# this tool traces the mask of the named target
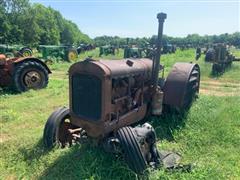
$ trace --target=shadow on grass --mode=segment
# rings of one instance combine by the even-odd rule
[[[51,150],[44,148],[43,141],[41,138],[33,147],[29,148],[20,148],[19,151],[23,157],[25,162],[30,166],[40,163],[44,163],[46,167],[42,174],[37,178],[42,180],[49,179],[104,179],[112,179],[114,176],[114,179],[135,179],[136,175],[131,171],[120,156],[116,157],[114,155],[106,153],[101,147],[97,146],[97,147],[90,144],[76,145],[69,148],[62,149],[58,148]],[[57,154],[58,158],[54,161],[54,154]]]
[[[19,93],[15,91],[10,88],[5,87],[3,88],[0,87],[0,96],[4,96],[5,94],[5,96],[10,95],[15,95],[19,94]]]
[[[41,180],[50,179],[108,179],[112,179],[114,176],[114,179],[134,179],[135,174],[130,171],[124,163],[125,162],[120,160],[119,161],[120,157],[117,158],[110,154],[105,153],[101,148],[90,146],[92,145],[77,145],[70,148],[45,170],[38,179],[43,179]]]
[[[153,126],[156,132],[158,138],[161,140],[165,139],[169,141],[174,141],[173,131],[183,128],[185,125],[188,113],[188,111],[179,112],[174,109],[171,109],[169,108],[164,110],[164,114],[159,118],[160,117],[155,117],[151,118],[151,123]]]
[[[213,66],[212,64],[212,69],[210,75],[209,73],[209,78],[214,78],[215,79],[219,78],[225,73],[229,72],[231,70],[232,66],[230,65],[229,65],[224,68],[223,66],[221,69],[217,70],[213,70]]]
[[[51,163],[51,158],[54,153],[60,154],[58,158],[52,161],[53,163],[46,165],[45,169],[38,179],[93,179],[136,179],[136,175],[129,169],[122,157],[115,157],[114,155],[106,153],[101,147],[97,146],[97,147],[90,144],[76,145],[70,148],[64,149],[63,151],[60,149],[54,149],[55,152],[49,153],[50,151],[44,148],[43,143],[42,138],[33,148],[29,149],[21,149],[20,151],[23,155],[25,162],[27,162],[30,167],[32,163],[37,161],[44,156],[49,157]],[[178,113],[174,110],[168,109],[168,112],[161,118],[151,118],[151,123],[154,127],[156,131],[158,138],[162,139],[166,139],[169,141],[174,141],[173,132],[175,130],[184,127],[187,113]],[[147,172],[139,178],[143,179],[148,179],[148,174]]]
[[[48,154],[49,152],[49,150],[45,148],[43,143],[43,139],[40,139],[31,149],[21,148],[20,147],[19,151],[22,155],[24,157],[24,161],[28,163],[30,166],[32,162],[39,159],[40,158]]]

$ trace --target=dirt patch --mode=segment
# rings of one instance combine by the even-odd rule
[[[236,92],[230,92],[216,91],[208,89],[203,89],[202,87],[200,90],[200,94],[210,95],[217,96],[240,96],[240,93]]]
[[[9,135],[1,133],[0,136],[0,144],[5,142],[11,139],[11,137]]]
[[[7,180],[17,180],[18,178],[14,175],[9,175],[4,179]]]
[[[211,80],[206,80],[208,81],[201,81],[201,84],[205,84],[213,86],[230,87],[239,87],[240,89],[240,83],[227,82],[223,82]]]
[[[226,82],[222,82],[214,80],[208,80],[206,81],[201,81],[200,89],[200,93],[203,94],[217,96],[240,96],[240,83]]]

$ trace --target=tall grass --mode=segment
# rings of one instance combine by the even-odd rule
[[[53,73],[50,77],[49,87],[38,91],[31,91],[20,94],[15,94],[8,91],[2,91],[0,95],[0,125],[1,129],[0,140],[0,179],[112,179],[137,179],[136,175],[128,168],[123,160],[105,152],[101,149],[92,144],[89,144],[62,149],[55,149],[52,151],[48,151],[43,147],[42,138],[43,128],[47,118],[51,112],[60,106],[68,106],[68,84],[67,71],[71,63],[61,63],[51,65]],[[186,115],[182,117],[172,114],[159,118],[152,118],[148,120],[155,127],[158,137],[158,141],[157,145],[159,149],[171,150],[176,151],[181,153],[183,157],[183,163],[191,163],[195,165],[192,173],[170,172],[160,169],[154,171],[150,170],[150,174],[146,174],[140,178],[159,179],[240,179],[240,153],[239,149],[240,145],[240,96],[226,97],[207,96],[200,93],[200,96]],[[185,51],[179,51],[175,54],[167,55],[162,55],[162,62],[165,66],[166,74],[170,71],[171,67],[176,61],[195,62],[194,57],[194,50],[189,50]],[[240,63],[234,63],[232,68],[216,80],[222,82],[240,82]],[[214,80],[210,77],[211,65],[204,62],[203,57],[197,62],[201,65],[202,79],[206,81]],[[113,58],[109,56],[105,58]],[[95,51],[91,52],[97,54]]]

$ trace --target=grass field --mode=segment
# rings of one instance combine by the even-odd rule
[[[90,144],[63,149],[55,149],[50,152],[43,148],[42,135],[45,122],[49,115],[59,106],[68,106],[68,81],[67,70],[71,63],[58,63],[50,66],[53,72],[50,76],[49,86],[45,89],[37,91],[31,91],[20,94],[15,94],[5,90],[0,92],[0,125],[1,129],[0,138],[0,179],[109,179],[137,179],[137,176],[129,170],[124,162],[106,153],[102,150]],[[214,77],[211,76],[211,64],[205,63],[202,56],[198,62],[201,68],[201,88],[199,97],[185,117],[181,118],[175,115],[170,115],[163,118],[153,118],[149,120],[155,128],[158,136],[158,149],[172,150],[178,152],[183,156],[182,162],[195,164],[192,173],[173,172],[167,172],[162,169],[152,171],[139,178],[147,179],[240,179],[240,86],[240,62],[234,62],[231,68],[226,71],[222,76]],[[194,50],[187,50],[185,51],[178,51],[174,54],[162,56],[162,62],[165,66],[166,75],[176,61],[194,62]],[[98,56],[97,50],[80,55],[80,59],[89,56]],[[123,55],[121,50],[114,59],[118,59]],[[240,51],[235,50],[234,53],[240,56]]]

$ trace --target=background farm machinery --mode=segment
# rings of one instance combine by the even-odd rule
[[[100,46],[99,49],[99,57],[103,56],[101,55],[107,55],[105,56],[112,54],[110,55],[115,55],[115,48],[116,50],[115,46],[109,45],[105,45],[107,46]]]
[[[177,52],[176,51],[176,46],[168,43],[164,43],[166,44],[163,44],[162,49],[162,54],[168,54],[169,52],[169,54]]]
[[[176,63],[167,78],[159,78],[163,23],[166,18],[166,14],[160,12],[157,16],[159,22],[158,39],[156,46],[157,48],[154,55],[154,59],[141,58],[137,58],[118,60],[102,60],[96,61],[90,58],[80,62],[74,63],[69,70],[69,100],[70,108],[62,107],[53,112],[48,119],[45,125],[43,139],[46,147],[51,148],[58,144],[62,147],[70,146],[74,143],[81,143],[87,140],[94,140],[101,144],[107,152],[111,152],[117,154],[122,154],[125,158],[127,163],[132,170],[137,173],[142,173],[148,165],[152,164],[159,165],[161,160],[160,156],[156,148],[156,135],[152,126],[147,123],[142,124],[151,116],[159,116],[163,114],[163,107],[175,108],[184,111],[189,108],[199,90],[200,80],[200,69],[198,65],[193,63]]]
[[[39,51],[42,55],[42,59],[46,60],[47,61],[51,61],[56,59],[57,60],[65,60],[69,62],[71,62],[76,61],[78,57],[78,53],[77,48],[76,48],[72,46],[65,46],[45,45],[40,45],[37,47],[38,53]]]
[[[218,44],[214,44],[213,47],[208,49],[205,56],[205,61],[213,63],[212,68],[212,73],[215,74],[220,74],[224,72],[226,68],[230,67],[233,61],[240,61],[240,58],[236,58],[229,50],[226,45],[227,44],[220,43]]]
[[[142,48],[132,47],[126,46],[124,49],[124,58],[142,58],[143,56],[142,52],[143,54],[143,50]]]
[[[25,57],[32,56],[32,52],[31,48],[25,46],[19,45],[14,45],[0,44],[0,54],[4,54],[8,57]]]
[[[46,87],[48,83],[48,74],[51,73],[50,69],[48,68],[46,64],[39,59],[32,57],[24,57],[6,58],[6,56],[2,54],[0,54],[0,87],[10,87],[15,90],[15,91],[20,92],[26,91],[30,89],[40,89]]]
[[[88,51],[95,49],[95,45],[91,44],[80,44],[77,48],[78,55],[79,54],[83,52]]]
[[[126,46],[124,49],[124,58],[148,58],[152,59],[154,55],[154,49],[150,47],[139,48],[137,47],[132,47]]]

